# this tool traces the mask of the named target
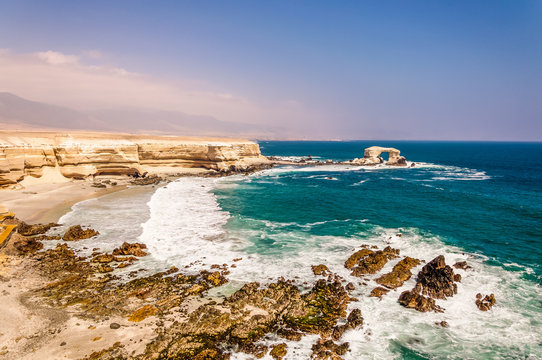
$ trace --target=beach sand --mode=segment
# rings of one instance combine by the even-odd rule
[[[70,210],[73,205],[81,201],[102,196],[114,192],[126,189],[127,185],[124,183],[106,188],[96,188],[91,186],[91,182],[81,180],[79,181],[70,181],[62,183],[36,183],[25,186],[18,189],[4,190],[0,191],[0,205],[12,212],[19,218],[29,223],[40,223],[57,222],[59,218]]]

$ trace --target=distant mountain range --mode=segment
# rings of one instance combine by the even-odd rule
[[[227,136],[259,138],[275,137],[280,130],[252,124],[236,123],[222,121],[210,116],[191,115],[180,112],[131,108],[106,109],[89,111],[79,111],[65,107],[57,106],[28,100],[7,92],[0,92],[0,126],[6,129],[23,129],[28,130],[35,129],[52,130],[57,129],[141,133],[169,133],[178,135]]]

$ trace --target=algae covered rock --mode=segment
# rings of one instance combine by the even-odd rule
[[[69,228],[66,232],[62,238],[63,240],[68,241],[74,241],[91,238],[99,234],[99,232],[89,228],[90,229],[84,229],[79,225],[74,225]]]

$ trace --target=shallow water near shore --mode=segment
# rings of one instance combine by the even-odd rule
[[[337,165],[299,167],[283,166],[246,176],[237,175],[225,178],[182,178],[161,188],[136,188],[79,203],[60,220],[66,225],[87,224],[100,231],[100,237],[72,244],[83,252],[98,246],[108,251],[125,241],[139,241],[147,244],[151,255],[136,266],[152,271],[191,265],[190,271],[208,268],[212,264],[232,264],[234,258],[241,258],[228,276],[231,282],[221,293],[226,295],[248,281],[271,282],[282,276],[296,280],[302,288],[316,280],[310,266],[322,263],[357,286],[353,294],[358,300],[349,307],[361,309],[365,321],[363,327],[345,334],[343,340],[351,343],[346,359],[377,359],[470,358],[477,359],[542,358],[542,300],[542,243],[542,144],[377,142],[381,145],[397,147],[416,166],[412,168],[364,167]],[[396,301],[400,293],[413,287],[415,279],[411,279],[400,288],[389,292],[382,300],[368,296],[378,275],[355,278],[344,267],[344,261],[362,244],[393,247],[401,250],[401,255],[414,257],[428,261],[442,253],[449,265],[465,259],[474,269],[470,271],[456,270],[463,278],[454,297],[436,302],[446,310],[443,314],[421,313],[401,307]],[[346,160],[361,156],[364,148],[375,143],[359,142],[262,142],[263,155],[293,156],[318,155],[321,159]],[[288,359],[308,358],[315,336],[306,336],[300,343],[288,342]],[[477,292],[485,294],[494,293],[498,303],[490,312],[480,312],[473,302]],[[389,272],[395,263],[390,261],[380,273]],[[434,323],[446,320],[450,327],[443,328]],[[249,359],[244,354],[234,354],[233,359]],[[283,340],[267,338],[263,342],[275,343]]]

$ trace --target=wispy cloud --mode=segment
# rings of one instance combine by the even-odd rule
[[[67,55],[59,52],[48,50],[50,51],[40,52],[36,53],[37,58],[49,64],[55,65],[78,64],[79,60],[78,56],[72,55]]]

